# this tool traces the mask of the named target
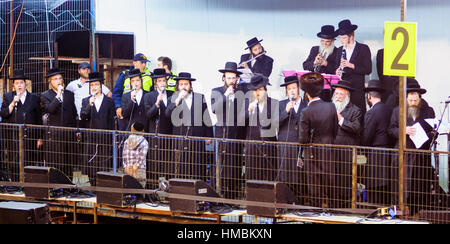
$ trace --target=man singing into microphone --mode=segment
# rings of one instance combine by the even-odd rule
[[[122,110],[123,118],[127,125],[126,130],[129,131],[131,130],[131,125],[138,121],[141,124],[146,126],[147,122],[145,114],[144,96],[149,92],[143,90],[142,74],[139,69],[134,69],[128,73],[127,79],[130,79],[130,82],[133,89],[129,92],[124,94],[122,100]]]
[[[50,89],[41,94],[42,109],[44,116],[44,124],[49,126],[68,127],[76,127],[77,123],[77,112],[74,101],[74,94],[70,91],[64,90],[63,84],[64,86],[63,73],[57,67],[49,71],[47,78],[50,84]],[[68,131],[65,132],[58,129],[48,128],[46,133],[45,156],[46,161],[50,167],[54,167],[64,172],[70,176],[73,168],[66,165],[72,165],[75,161],[75,148],[72,146],[74,141],[76,141],[74,131]]]

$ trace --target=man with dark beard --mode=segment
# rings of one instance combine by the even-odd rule
[[[237,70],[237,64],[233,62],[227,62],[224,69],[218,71],[223,74],[222,78],[224,85],[213,89],[211,97],[212,111],[217,117],[217,122],[215,128],[215,137],[223,139],[245,139],[245,123],[239,124],[238,117],[244,101],[244,93],[237,84],[239,77],[242,73]],[[242,183],[242,152],[243,144],[236,142],[218,141],[218,158],[220,165],[219,169],[214,169],[213,172],[216,180],[221,178],[223,193],[226,198],[238,198]]]
[[[421,88],[417,80],[413,78],[407,78],[407,110],[406,133],[406,148],[426,150],[430,150],[431,144],[434,135],[433,128],[424,120],[435,118],[435,111],[422,99],[422,95],[426,93],[425,89]],[[406,184],[404,188],[406,203],[410,206],[411,214],[417,213],[420,206],[430,206],[431,202],[431,182],[433,175],[430,154],[410,152],[405,154],[406,161],[405,172],[405,179]],[[389,131],[389,134],[397,140],[397,147],[398,149],[399,127],[399,107],[396,107],[392,114]],[[417,132],[416,128],[411,127],[417,123],[419,123],[426,133],[429,139],[421,146],[417,147],[411,139]]]
[[[268,78],[272,72],[273,64],[274,60],[270,57],[262,53],[266,53],[264,47],[260,43],[264,40],[259,40],[255,37],[248,41],[247,44],[248,47],[244,50],[250,49],[250,53],[242,55],[240,59],[240,66],[251,70],[254,74],[258,73],[263,75]],[[252,60],[249,62],[247,61]]]
[[[335,90],[332,99],[337,111],[338,121],[339,126],[338,133],[335,140],[335,144],[344,145],[354,145],[356,146],[360,144],[361,120],[362,114],[360,108],[350,102],[351,92],[355,90],[351,87],[351,83],[342,79],[338,84],[333,84],[332,86]],[[337,191],[340,207],[350,208],[351,204],[351,193],[353,150],[346,148],[336,149],[336,157],[337,187]]]
[[[366,98],[370,108],[367,112],[364,119],[364,129],[362,139],[362,145],[371,147],[386,148],[389,146],[388,128],[389,126],[389,118],[392,110],[381,101],[383,89],[380,80],[370,80],[365,91],[367,94]],[[373,203],[384,204],[389,204],[390,202],[388,193],[390,193],[389,188],[389,170],[391,166],[388,152],[383,152],[378,149],[376,150],[367,150],[368,161],[363,170],[363,177],[362,181],[367,188],[369,201]]]

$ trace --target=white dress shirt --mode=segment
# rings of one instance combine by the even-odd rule
[[[99,112],[104,96],[102,93],[100,97],[96,97],[96,98],[94,102],[94,104],[96,108],[97,112]]]

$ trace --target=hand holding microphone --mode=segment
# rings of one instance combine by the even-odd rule
[[[135,85],[134,87],[133,85],[132,90],[130,96],[131,94],[131,99],[135,104],[136,102],[136,95],[137,93]]]
[[[289,102],[286,106],[286,112],[289,113],[292,109],[293,107],[294,109],[294,103],[296,103],[292,100],[294,99],[294,95],[290,95],[289,98]]]
[[[160,103],[163,99],[163,97],[166,91],[166,88],[164,87],[160,89],[162,90],[161,91],[157,98],[156,105],[159,109],[159,105]]]
[[[178,106],[180,104],[181,100],[185,99],[187,97],[188,93],[186,90],[181,90],[179,94],[176,101],[176,106]]]
[[[59,85],[57,90],[57,94],[56,97],[60,100],[61,100],[63,92],[64,92],[64,87],[61,85]]]
[[[248,111],[250,113],[254,113],[255,109],[256,108],[258,104],[258,100],[253,101],[249,106]]]

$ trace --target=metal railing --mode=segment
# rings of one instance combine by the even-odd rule
[[[423,219],[432,219],[438,222],[448,222],[449,203],[448,179],[448,164],[450,153],[433,151],[405,150],[404,182],[399,181],[399,150],[393,149],[334,145],[301,145],[292,143],[251,141],[210,138],[187,137],[139,133],[148,143],[148,150],[145,156],[145,184],[147,189],[158,189],[161,178],[199,179],[209,183],[222,198],[240,200],[246,198],[246,180],[274,181],[286,184],[295,195],[295,204],[328,209],[374,209],[383,207],[396,206],[406,210],[404,214],[406,218]],[[67,128],[27,125],[0,124],[0,170],[4,179],[16,182],[24,182],[24,166],[42,166],[55,168],[66,174],[75,184],[96,186],[96,173],[100,171],[118,172],[123,170],[122,164],[124,159],[123,150],[130,132]],[[402,207],[399,196],[403,196],[404,202]]]

